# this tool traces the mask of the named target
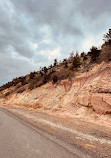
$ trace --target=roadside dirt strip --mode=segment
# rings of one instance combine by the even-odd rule
[[[49,133],[59,139],[61,138],[64,141],[72,145],[75,145],[79,150],[79,152],[81,147],[81,152],[84,152],[94,156],[92,157],[105,157],[110,158],[111,156],[111,150],[110,152],[111,144],[111,128],[107,127],[107,128],[103,126],[99,126],[95,124],[89,123],[78,119],[64,118],[53,116],[35,111],[30,111],[26,109],[22,108],[6,107],[1,107],[1,110],[11,113],[15,115],[23,120],[28,122],[32,124],[33,126],[38,128],[47,133]],[[71,150],[74,152],[70,147],[69,150]]]

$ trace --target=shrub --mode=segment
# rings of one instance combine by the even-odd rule
[[[11,93],[12,92],[8,92],[4,94],[5,97],[9,96]]]
[[[58,65],[57,64],[57,59],[54,59],[54,66]]]
[[[46,74],[48,70],[47,67],[44,67],[43,70],[45,74]]]
[[[88,59],[87,55],[83,57],[83,61],[87,60]]]
[[[41,71],[40,70],[40,75],[43,76],[43,72]]]
[[[72,65],[72,69],[76,69],[80,67],[81,63],[80,61],[80,57],[79,56],[75,56],[73,59]]]
[[[103,39],[106,43],[107,42],[111,41],[111,29],[109,29],[109,30],[105,35],[104,33]]]
[[[84,57],[86,55],[83,51],[81,54],[81,57]]]
[[[30,75],[30,79],[33,79],[35,77],[35,73],[31,72]]]
[[[68,68],[68,64],[67,60],[65,61],[64,62],[64,67],[67,68]]]
[[[101,61],[111,61],[111,40],[110,42],[103,44],[100,54],[99,59]]]
[[[92,47],[90,50],[90,52],[88,52],[88,55],[91,56],[91,60],[92,62],[96,62],[97,61],[100,54],[100,51],[97,47],[93,46]]]
[[[46,74],[43,79],[43,84],[46,84],[48,81],[48,76]]]
[[[53,82],[54,84],[57,83],[58,79],[59,78],[55,75],[53,78]]]

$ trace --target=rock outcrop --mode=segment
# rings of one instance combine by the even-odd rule
[[[86,73],[82,73],[76,78],[71,79],[73,80],[64,80],[57,84],[53,84],[50,82],[37,88],[30,91],[29,90],[25,91],[21,94],[20,93],[16,94],[12,94],[4,98],[2,98],[2,93],[0,103],[6,105],[12,105],[25,106],[31,108],[38,109],[42,111],[50,111],[55,112],[60,111],[62,112],[67,111],[72,112],[76,112],[76,110],[82,106],[90,108],[92,108],[95,112],[103,114],[111,113],[111,63],[107,64],[104,63],[96,65],[93,69]]]

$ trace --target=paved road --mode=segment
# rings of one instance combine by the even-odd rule
[[[0,158],[75,158],[82,157],[82,158],[86,157],[91,158],[90,156],[86,155],[86,156],[82,153],[81,152],[79,153],[78,149],[73,149],[71,148],[69,152],[69,147],[66,143],[66,148],[62,147],[64,146],[59,144],[62,144],[60,143],[55,142],[55,138],[51,136],[51,137],[46,136],[42,133],[44,132],[38,129],[38,131],[34,129],[31,125],[29,125],[26,123],[21,121],[14,116],[8,113],[1,110],[0,111]]]

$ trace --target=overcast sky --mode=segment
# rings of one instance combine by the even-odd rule
[[[105,34],[111,26],[111,0],[0,0],[0,85],[9,81],[18,76],[25,75],[30,72],[35,70],[36,72],[40,66],[47,66],[53,63],[53,59],[56,58],[59,60],[63,59],[69,56],[69,52],[76,51],[82,52],[83,51],[87,52],[92,45],[99,46],[104,42],[102,40],[104,32]]]

